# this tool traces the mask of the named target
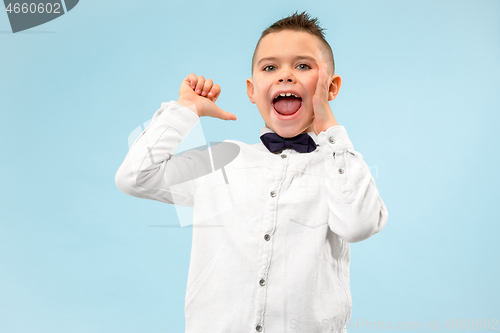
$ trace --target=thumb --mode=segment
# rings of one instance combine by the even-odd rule
[[[225,111],[216,105],[215,104],[216,110],[216,117],[223,120],[237,120],[237,117],[233,114]]]

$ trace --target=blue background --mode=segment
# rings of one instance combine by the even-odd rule
[[[0,220],[0,332],[74,332],[184,332],[184,302],[190,253],[192,227],[157,227],[153,225],[179,224],[174,206],[124,195],[115,185],[114,177],[128,150],[128,135],[151,117],[164,101],[177,100],[180,82],[191,72],[211,78],[223,88],[217,105],[239,117],[236,122],[202,117],[201,122],[207,141],[237,140],[256,144],[263,122],[256,107],[247,98],[245,80],[250,76],[251,56],[261,31],[277,20],[302,9],[319,18],[334,52],[337,72],[344,79],[338,98],[330,104],[338,122],[346,128],[356,150],[363,154],[390,214],[385,230],[368,240],[351,245],[351,288],[353,299],[352,321],[404,323],[439,321],[439,330],[446,333],[445,320],[500,320],[498,191],[499,187],[498,129],[500,104],[500,2],[491,0],[473,1],[317,1],[307,5],[302,1],[110,1],[86,0],[60,18],[24,32],[12,34],[6,12],[0,13]],[[365,324],[356,330],[372,331]]]

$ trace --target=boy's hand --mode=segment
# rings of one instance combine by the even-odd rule
[[[328,75],[326,69],[328,64],[320,62],[318,72],[318,80],[315,93],[312,99],[314,115],[313,118],[313,129],[316,135],[323,131],[324,131],[333,126],[337,126],[338,124],[329,105],[330,86],[332,83],[332,77]],[[332,99],[335,98],[340,86],[337,82],[335,85],[336,91]],[[338,77],[339,81],[340,77]]]
[[[186,107],[194,105],[197,113],[199,117],[204,116],[208,116],[226,120],[237,120],[236,116],[219,108],[215,103],[221,92],[221,87],[217,84],[213,84],[213,80],[209,79],[205,80],[203,76],[197,76],[193,73],[191,73],[182,81],[180,89],[178,103]]]

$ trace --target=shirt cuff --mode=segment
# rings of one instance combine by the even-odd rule
[[[353,145],[348,136],[346,129],[341,125],[337,125],[331,127],[325,131],[319,133],[318,138],[319,144],[326,147],[330,148],[332,152],[338,151],[342,151],[345,149],[352,151],[354,150]]]
[[[178,130],[182,137],[185,137],[190,131],[200,120],[200,118],[193,110],[195,110],[194,105],[192,110],[178,103],[175,101],[171,101],[167,103],[165,102],[162,103],[160,108],[153,116],[153,121],[155,121],[159,118],[166,119],[167,123],[171,124]]]

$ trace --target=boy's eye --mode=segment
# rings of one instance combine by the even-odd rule
[[[311,67],[309,65],[305,64],[299,64],[297,67],[297,68],[302,69],[310,69]]]
[[[276,67],[272,65],[267,65],[269,66],[266,66],[262,69],[265,71],[270,71],[274,68]]]

